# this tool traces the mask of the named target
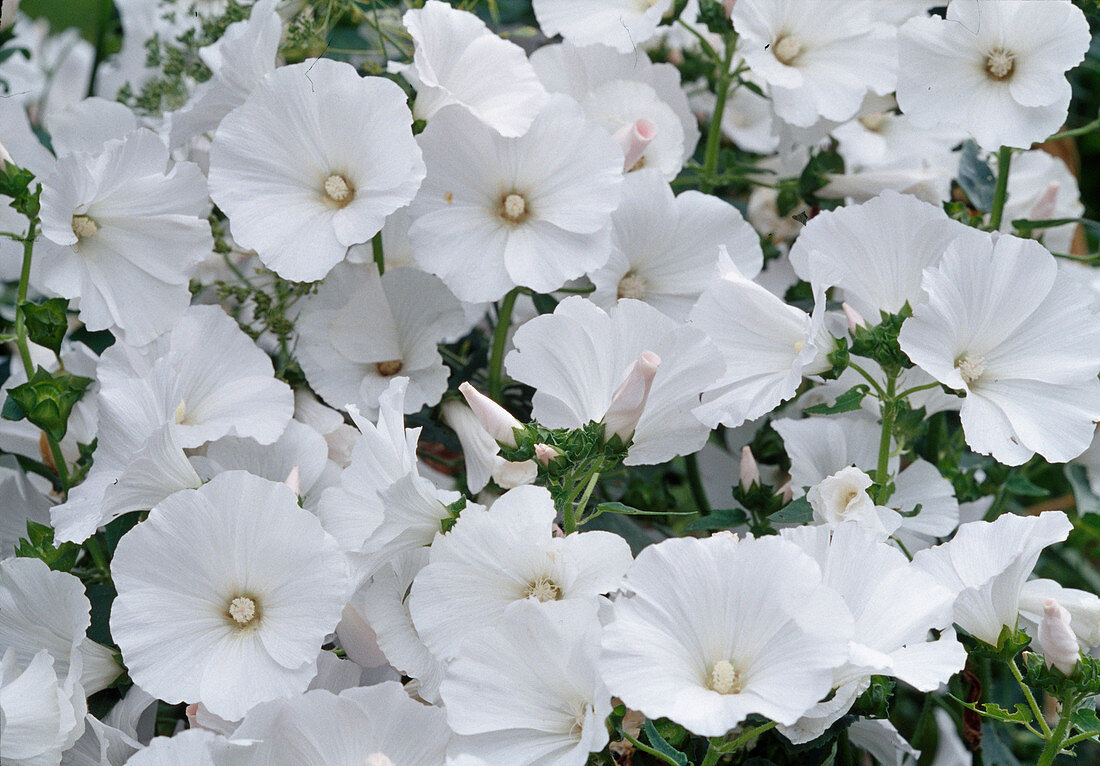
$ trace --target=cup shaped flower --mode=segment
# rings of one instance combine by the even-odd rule
[[[948,124],[968,131],[982,148],[992,151],[1003,145],[1026,148],[1056,132],[1066,118],[1072,90],[1064,74],[1082,61],[1090,43],[1089,25],[1082,11],[1068,1],[1008,0],[966,0],[950,3],[946,17],[914,17],[901,26],[898,36],[900,71],[897,84],[897,100],[902,110],[920,126]]]
[[[813,316],[789,304],[731,268],[705,290],[690,314],[690,323],[704,332],[719,349],[726,365],[725,373],[708,389],[695,413],[701,421],[711,426],[721,423],[733,427],[766,414],[795,394],[804,376],[823,372],[833,367],[826,357],[836,344],[825,331],[823,294],[816,295]],[[818,285],[818,292],[823,293],[823,286]]]
[[[429,564],[415,577],[408,605],[418,633],[434,655],[446,662],[455,656],[466,637],[478,629],[498,620],[511,603],[532,598],[553,611],[564,601],[577,599],[595,604],[597,597],[614,589],[631,562],[630,548],[619,535],[598,531],[571,534],[563,538],[553,536],[552,527],[557,513],[549,493],[545,488],[525,486],[506,491],[489,509],[467,506],[450,532],[437,537],[431,548]]]
[[[1085,208],[1081,201],[1077,178],[1070,170],[1065,161],[1042,150],[1036,150],[1014,153],[1011,160],[1009,180],[1001,230],[1011,234],[1013,230],[1012,221],[1024,218],[1036,220],[1069,219],[1083,217]],[[1075,223],[1036,230],[1031,234],[1053,253],[1070,253],[1079,226]]]
[[[241,761],[248,746],[231,742],[224,737],[213,732],[199,728],[180,731],[171,737],[163,736],[153,738],[146,747],[138,751],[125,762],[127,766],[220,766]]]
[[[446,109],[435,115],[419,139],[429,173],[409,212],[414,222],[408,233],[414,257],[420,267],[439,276],[460,300],[468,301],[497,300],[518,285],[543,293],[558,289],[567,281],[602,266],[610,255],[611,214],[619,204],[623,151],[605,130],[587,121],[579,106],[565,95],[551,97],[522,137],[506,139],[462,109]]]
[[[312,388],[331,406],[342,409],[355,403],[368,418],[377,415],[379,398],[397,374],[409,379],[404,403],[410,413],[418,411],[425,405],[436,405],[447,387],[447,371],[437,348],[440,342],[466,327],[462,306],[438,278],[413,268],[388,269],[380,278],[376,264],[361,265],[346,263],[338,265],[315,293],[305,300],[296,324],[298,332],[297,358]]]
[[[875,505],[867,490],[873,485],[872,479],[861,470],[853,466],[849,466],[824,479],[808,491],[806,497],[812,507],[814,521],[836,528],[849,522],[872,534],[879,540],[884,540],[900,526],[902,518],[896,511]]]
[[[590,299],[606,310],[622,298],[643,300],[677,321],[685,321],[699,297],[720,273],[720,247],[725,247],[737,269],[750,278],[760,272],[763,260],[759,237],[734,206],[716,197],[689,190],[674,197],[671,187],[653,170],[640,170],[624,178],[622,203],[613,215],[612,248],[608,264],[588,275],[596,288]]]
[[[63,753],[69,750],[81,736],[85,726],[86,700],[78,681],[79,671],[59,676],[54,667],[54,660],[49,651],[43,649],[34,654],[28,663],[19,663],[15,650],[8,648],[0,659],[0,758],[6,766],[36,766],[60,763]]]
[[[244,766],[267,766],[271,764],[292,763],[298,766],[332,766],[336,764],[353,764],[365,766],[442,766],[447,745],[451,736],[442,710],[413,701],[397,682],[389,681],[377,685],[348,689],[337,695],[325,690],[314,690],[292,699],[267,703],[252,710],[233,736],[237,739],[256,741]]]
[[[111,631],[135,683],[166,702],[202,702],[209,711],[228,720],[239,720],[254,704],[302,693],[316,673],[318,648],[338,622],[349,593],[348,568],[337,545],[312,514],[298,506],[296,497],[284,486],[240,471],[222,473],[200,489],[175,493],[151,511],[148,519],[122,537],[112,562],[112,573],[118,592],[110,618]]]
[[[540,28],[549,38],[559,34],[568,41],[579,46],[602,44],[610,46],[623,53],[632,52],[638,45],[656,36],[661,17],[673,6],[673,0],[534,0],[533,7]]]
[[[1053,256],[1035,241],[994,233],[977,245],[952,242],[938,267],[927,271],[922,285],[928,298],[903,325],[899,337],[901,347],[911,360],[941,383],[966,393],[960,412],[967,445],[1008,465],[1020,465],[1037,452],[1052,462],[1065,462],[1083,453],[1092,441],[1095,421],[1100,419],[1100,324],[1081,318],[1095,316],[1092,298],[1076,279],[1060,270]]]
[[[228,217],[233,237],[240,246],[254,250],[263,264],[289,281],[318,281],[345,257],[348,247],[368,240],[380,231],[387,216],[412,200],[425,175],[424,164],[411,131],[412,117],[400,86],[381,77],[361,77],[351,65],[326,58],[278,68],[262,79],[245,102],[221,121],[210,150],[210,195]]]
[[[624,580],[624,592],[614,600],[613,618],[603,633],[600,667],[610,691],[627,705],[651,718],[667,717],[700,736],[722,736],[753,712],[786,725],[793,724],[831,690],[834,671],[846,662],[853,620],[840,595],[822,585],[821,569],[794,544],[776,537],[740,540],[732,535],[716,535],[706,539],[672,538],[643,549]]]
[[[979,521],[963,524],[951,541],[918,552],[913,559],[914,565],[930,574],[942,585],[957,594],[954,609],[954,622],[969,634],[994,647],[1004,626],[1015,631],[1020,610],[1020,594],[1025,582],[1033,569],[1043,548],[1066,539],[1072,526],[1063,512],[1045,512],[1039,515],[1023,517],[1006,513],[992,522]]]
[[[972,228],[948,218],[940,206],[926,203],[912,196],[888,190],[867,202],[826,211],[809,220],[789,252],[791,264],[801,278],[815,284],[833,285],[843,290],[843,299],[871,325],[879,324],[881,312],[898,313],[906,303],[916,306],[921,297],[921,285],[924,269],[938,264],[948,245],[957,240],[960,248],[979,247],[984,235]]]
[[[722,363],[700,330],[678,324],[642,301],[623,299],[607,313],[579,295],[560,302],[552,314],[536,317],[519,328],[513,337],[515,348],[505,359],[506,370],[515,379],[535,387],[533,416],[540,424],[553,428],[578,428],[605,418],[621,385],[644,352],[655,354],[661,361],[633,434],[633,441],[624,462],[629,465],[654,464],[701,449],[710,430],[691,413],[700,395],[720,374]]]
[[[190,304],[189,280],[198,264],[211,253],[214,244],[206,217],[208,203],[206,182],[197,164],[177,162],[169,171],[169,148],[152,132],[141,128],[122,139],[108,141],[96,156],[79,153],[60,156],[54,172],[43,180],[41,199],[42,236],[37,240],[31,281],[46,293],[77,300],[80,318],[90,330],[113,329],[134,345],[145,344],[172,327]]]
[[[816,3],[811,10],[797,0],[738,0],[731,13],[732,23],[744,41],[744,57],[753,73],[767,84],[776,114],[791,125],[804,128],[812,126],[821,118],[842,123],[855,115],[869,92],[884,96],[894,89],[897,76],[896,27],[876,20],[874,3],[831,0]]]
[[[525,133],[548,96],[522,48],[497,36],[476,15],[436,0],[429,0],[422,8],[408,10],[402,19],[415,45],[412,66],[401,70],[417,90],[413,113],[416,118],[428,120],[443,107],[457,104],[505,137],[518,137]]]
[[[602,750],[610,740],[604,721],[611,712],[611,696],[600,677],[598,666],[600,626],[595,603],[569,601],[569,607],[549,612],[529,599],[511,604],[497,623],[471,635],[448,667],[440,690],[450,726],[458,735],[452,742],[451,752],[469,754],[500,766],[524,766],[533,762],[550,766],[584,766],[590,753]]]

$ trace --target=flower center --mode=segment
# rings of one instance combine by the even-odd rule
[[[187,409],[185,400],[181,399],[174,411],[173,416],[173,422],[177,424],[181,424],[185,421],[187,413]]]
[[[515,193],[509,193],[502,198],[500,211],[500,215],[507,221],[513,223],[518,223],[527,218],[529,214],[526,201],[522,195]]]
[[[556,601],[561,600],[562,596],[560,588],[553,580],[546,576],[540,576],[528,585],[525,596],[529,598],[534,598],[540,602]]]
[[[354,197],[354,189],[343,175],[336,174],[332,174],[325,179],[323,186],[324,192],[327,199],[339,207],[345,207]]]
[[[985,362],[983,358],[972,359],[969,354],[965,354],[960,358],[956,360],[955,366],[958,370],[964,382],[969,386],[977,382],[983,375],[986,369]]]
[[[646,294],[647,284],[646,280],[632,270],[626,273],[620,281],[618,285],[617,298],[623,298],[640,299]]]
[[[886,113],[870,113],[859,118],[859,122],[868,130],[874,132],[879,132],[885,126],[887,119]]]
[[[387,377],[395,375],[403,369],[403,360],[390,360],[376,363],[376,369],[379,374]]]
[[[229,617],[236,623],[238,627],[244,628],[252,624],[258,618],[258,611],[257,606],[254,600],[247,596],[242,595],[234,598],[229,604],[227,612]]]
[[[586,718],[588,714],[593,708],[591,702],[577,702],[574,707],[575,713],[574,720],[569,733],[573,739],[580,741],[582,737]]]
[[[72,218],[72,232],[81,240],[86,239],[96,234],[98,230],[98,227],[94,220],[85,215],[74,215]]]
[[[791,37],[783,35],[773,44],[773,52],[776,59],[783,64],[789,66],[799,56],[803,49],[799,41]]]
[[[1013,74],[1015,66],[1015,54],[1003,49],[996,49],[987,53],[987,58],[985,64],[985,69],[992,78],[998,80],[1004,80],[1008,78]]]
[[[742,691],[743,683],[732,663],[726,660],[720,660],[712,667],[709,686],[712,690],[720,694],[736,694]]]
[[[393,761],[384,754],[380,752],[376,752],[368,754],[365,760],[364,766],[394,766]]]

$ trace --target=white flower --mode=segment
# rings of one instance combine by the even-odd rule
[[[25,473],[13,457],[0,458],[0,561],[14,556],[19,540],[27,537],[27,520],[49,527],[49,510],[54,503],[48,495],[48,485],[43,485],[31,474]]]
[[[678,454],[690,454],[701,449],[710,430],[691,414],[700,394],[718,375],[722,366],[712,347],[699,330],[678,324],[650,306],[639,301],[623,299],[607,313],[578,295],[560,302],[552,314],[533,318],[514,333],[515,350],[505,358],[506,371],[515,379],[535,387],[533,416],[540,424],[552,428],[579,428],[591,422],[603,420],[629,371],[644,352],[654,353],[661,360],[625,461],[627,465],[663,463]]]
[[[453,529],[432,543],[430,562],[415,578],[408,604],[418,634],[433,653],[442,660],[451,660],[469,634],[498,620],[508,605],[523,599],[535,599],[553,610],[560,601],[576,599],[594,603],[599,595],[614,589],[631,562],[629,547],[620,536],[605,532],[574,533],[563,538],[553,537],[552,528],[556,513],[549,491],[540,487],[518,487],[503,494],[488,510],[472,505],[463,510]]]
[[[397,374],[409,379],[405,405],[408,412],[417,412],[425,405],[435,405],[447,388],[447,372],[437,345],[466,326],[462,306],[438,278],[411,268],[389,269],[380,277],[375,263],[365,265],[343,264],[336,267],[315,294],[305,300],[296,325],[299,337],[296,355],[311,386],[329,405],[342,409],[354,403],[368,416],[375,416],[380,396]]]
[[[414,44],[413,61],[411,67],[402,67],[401,72],[417,90],[413,111],[415,118],[428,120],[444,107],[457,104],[504,136],[517,137],[526,132],[548,96],[521,47],[497,36],[477,16],[437,0],[429,0],[422,8],[408,10],[402,18]]]
[[[264,76],[275,69],[283,24],[276,10],[276,0],[258,0],[252,7],[249,18],[229,25],[217,41],[200,49],[199,56],[212,73],[210,79],[200,84],[183,107],[167,115],[165,119],[171,146],[176,147],[199,135],[214,131],[225,116],[245,101]]]
[[[1072,588],[1065,588],[1053,580],[1045,579],[1034,579],[1026,582],[1021,589],[1019,602],[1022,627],[1033,637],[1037,637],[1037,628],[1041,621],[1046,601],[1053,599],[1071,615],[1070,626],[1076,635],[1082,651],[1087,652],[1100,645],[1100,597],[1092,593]]]
[[[38,651],[29,662],[21,665],[16,659],[14,650],[8,648],[0,659],[0,758],[6,766],[40,766],[60,763],[62,754],[76,742],[83,732],[86,707],[84,693],[72,672],[66,677],[59,677],[54,668],[54,659],[46,649]]]
[[[732,427],[763,415],[794,395],[804,376],[823,372],[833,367],[826,357],[836,344],[824,330],[824,296],[816,296],[813,317],[787,303],[731,268],[703,293],[690,315],[690,324],[702,330],[719,349],[726,364],[725,373],[704,393],[703,404],[694,411],[701,421],[712,426],[722,423]]]
[[[1038,149],[1013,154],[1010,166],[1008,189],[1001,230],[1007,232],[1013,232],[1012,221],[1023,218],[1034,220],[1047,220],[1082,217],[1085,208],[1081,202],[1077,179],[1062,159]],[[1047,249],[1056,253],[1070,253],[1079,226],[1073,222],[1065,225],[1035,230],[1031,235],[1040,240]]]
[[[15,19],[11,37],[3,47],[8,53],[0,66],[0,79],[5,83],[5,92],[10,102],[26,109],[34,121],[41,123],[59,111],[81,100],[87,93],[96,57],[95,47],[83,39],[78,29],[72,28],[51,32],[49,21],[45,18],[32,19],[25,15],[17,15],[13,12]],[[5,21],[10,21],[7,12],[11,2],[4,9]]]
[[[892,97],[881,99],[881,111],[870,111],[832,130],[832,134],[837,140],[837,151],[844,160],[847,171],[898,167],[902,161],[918,163],[933,157],[946,157],[966,138],[966,133],[950,126],[918,127],[908,115],[899,114],[894,110],[896,103]]]
[[[776,114],[785,121],[799,127],[809,127],[821,118],[844,122],[855,115],[869,90],[881,96],[893,90],[897,76],[896,29],[892,26],[876,21],[874,3],[839,0],[816,3],[811,10],[796,0],[737,0],[731,15],[734,27],[744,40],[744,57],[754,74],[767,83]]]
[[[600,665],[609,690],[629,707],[651,718],[668,717],[699,736],[722,736],[753,712],[790,726],[830,690],[834,671],[846,661],[853,620],[839,595],[822,585],[819,566],[793,544],[775,537],[742,541],[731,535],[718,535],[705,539],[673,538],[645,548],[627,575],[626,592],[615,599],[613,620],[604,630]]]
[[[1055,666],[1065,675],[1071,675],[1081,655],[1077,639],[1071,627],[1071,614],[1054,599],[1049,599],[1044,603],[1043,616],[1037,629],[1037,643],[1047,667]]]
[[[509,606],[496,624],[470,635],[448,668],[440,691],[451,727],[459,735],[452,741],[452,752],[467,753],[499,766],[524,766],[533,762],[550,766],[584,766],[590,753],[602,750],[610,740],[604,721],[611,713],[610,695],[600,677],[597,662],[601,627],[593,603],[570,602],[572,607],[549,612],[533,601],[521,601]]]
[[[442,766],[447,745],[451,736],[442,710],[413,701],[395,681],[377,685],[346,690],[338,696],[326,690],[315,690],[289,700],[267,703],[252,710],[234,735],[237,740],[257,740],[245,762],[247,766],[269,766],[273,764],[293,764],[297,766],[333,766],[338,763],[359,766]]]
[[[631,52],[641,44],[656,35],[661,18],[672,6],[674,0],[534,0],[533,8],[540,27],[549,38],[560,33],[567,41],[579,46],[598,44],[608,45],[623,53]]]
[[[1002,145],[1026,148],[1054,133],[1065,120],[1072,92],[1064,73],[1081,62],[1090,44],[1089,26],[1082,11],[1068,1],[1007,0],[957,0],[948,6],[947,17],[913,17],[901,27],[898,40],[900,64],[897,91],[898,104],[920,127],[946,123],[967,130],[984,149],[995,150]]]
[[[618,204],[622,179],[622,151],[609,134],[586,120],[579,107],[565,96],[552,96],[522,138],[504,138],[459,108],[438,112],[419,138],[429,173],[410,211],[414,222],[408,234],[417,265],[441,277],[454,294],[464,301],[497,300],[518,284],[544,294],[559,288],[567,281],[603,265],[609,257],[611,214]]]
[[[121,140],[109,141],[95,157],[79,153],[60,156],[54,173],[42,181],[42,236],[35,244],[33,283],[48,293],[77,300],[80,318],[90,330],[117,329],[130,344],[143,345],[172,326],[190,304],[189,279],[199,262],[211,252],[214,243],[205,216],[208,203],[205,179],[196,164],[178,162],[168,171],[168,148],[151,132],[141,128]]]
[[[868,202],[822,212],[810,220],[791,248],[790,261],[799,277],[823,287],[832,285],[843,289],[843,297],[871,326],[880,323],[880,312],[898,313],[907,302],[914,308],[921,297],[921,283],[924,269],[938,264],[947,246],[953,242],[963,249],[979,246],[987,237],[974,229],[947,217],[941,206],[928,204],[914,197],[887,190]]]
[[[471,408],[454,399],[449,399],[442,404],[441,413],[443,421],[455,431],[461,445],[466,474],[466,485],[471,492],[478,493],[487,485],[499,461],[504,460],[499,457],[500,446],[481,423]]]
[[[170,737],[162,736],[152,739],[146,747],[136,753],[126,762],[126,766],[219,766],[227,761],[234,749],[243,750],[243,745],[235,745],[224,738],[212,732],[201,729],[192,729],[179,732]]]
[[[202,702],[211,712],[229,720],[240,719],[252,705],[302,692],[316,672],[317,649],[338,622],[350,588],[346,565],[336,543],[309,512],[298,507],[295,496],[284,486],[241,472],[226,472],[199,489],[175,493],[152,510],[148,519],[127,533],[119,543],[111,567],[118,594],[111,611],[111,630],[135,683],[161,699],[174,702]]]
[[[942,585],[957,594],[954,609],[954,622],[966,632],[990,645],[996,645],[1003,626],[1015,630],[1020,609],[1020,593],[1043,548],[1066,539],[1072,526],[1063,512],[1045,512],[1037,516],[1023,517],[1006,513],[993,522],[980,521],[963,524],[951,541],[919,552],[913,558],[914,565],[930,574]]]
[[[960,412],[967,444],[976,452],[991,455],[1006,465],[1020,465],[1037,452],[1053,462],[1064,462],[1084,452],[1092,441],[1095,421],[1100,420],[1100,325],[1082,318],[1095,316],[1087,291],[1058,268],[1054,258],[1037,242],[995,233],[980,243],[951,243],[937,268],[926,271],[923,286],[929,301],[914,308],[914,316],[904,323],[899,338],[901,348],[914,362],[941,383],[966,393]]]
[[[353,66],[326,58],[278,68],[263,78],[244,102],[221,121],[210,151],[210,195],[229,218],[232,234],[239,245],[256,251],[262,263],[287,279],[306,282],[321,279],[345,257],[348,246],[367,241],[378,232],[389,214],[411,201],[424,176],[424,164],[411,132],[412,117],[399,86],[381,77],[360,77]]]
[[[874,482],[867,474],[855,467],[847,467],[828,477],[809,490],[807,498],[813,509],[814,520],[834,528],[849,522],[875,535],[877,539],[883,540],[890,535],[900,526],[902,518],[897,512],[876,506],[867,492]]]
[[[85,99],[49,116],[45,121],[50,137],[50,143],[58,157],[77,152],[99,154],[109,140],[122,139],[139,127],[136,115],[126,106],[118,102],[93,97]]]
[[[677,321],[684,321],[703,291],[720,273],[720,248],[724,246],[740,272],[752,278],[760,271],[763,258],[758,236],[735,207],[716,197],[689,190],[674,197],[671,187],[654,172],[646,170],[632,173],[624,180],[622,202],[613,216],[611,256],[607,264],[589,275],[596,288],[590,299],[606,309],[622,297],[643,300]]]

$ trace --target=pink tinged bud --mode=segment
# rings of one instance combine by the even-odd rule
[[[192,703],[187,705],[184,712],[188,722],[189,728],[200,728],[197,718],[198,707],[198,703]]]
[[[855,309],[845,302],[842,305],[842,309],[847,320],[849,332],[853,332],[858,328],[866,326],[866,321]]]
[[[657,134],[658,129],[656,124],[648,119],[642,118],[631,124],[625,125],[618,130],[614,135],[615,140],[619,143],[624,153],[624,172],[628,172],[633,169]]]
[[[1076,666],[1079,656],[1079,645],[1075,634],[1070,626],[1071,614],[1054,599],[1048,599],[1044,604],[1043,616],[1039,624],[1037,640],[1048,668],[1053,665],[1066,675],[1070,675]]]
[[[542,443],[534,445],[535,456],[539,463],[545,467],[552,461],[563,454],[559,450],[549,445]]]
[[[616,392],[609,408],[603,419],[605,426],[605,438],[609,439],[616,434],[625,442],[631,438],[646,406],[652,383],[660,363],[660,358],[652,352],[646,350],[639,357]]]
[[[754,485],[760,485],[760,477],[759,468],[754,456],[749,446],[747,445],[742,448],[740,467],[740,485],[743,490],[747,491]]]
[[[290,471],[283,483],[297,496],[301,496],[300,467],[296,465]]]
[[[1057,181],[1052,181],[1035,203],[1028,217],[1032,220],[1047,220],[1052,218],[1055,210],[1060,190],[1060,185]]]
[[[478,391],[468,382],[464,382],[458,388],[464,397],[480,423],[490,435],[499,443],[509,447],[518,446],[512,429],[524,427],[521,423],[496,402]]]

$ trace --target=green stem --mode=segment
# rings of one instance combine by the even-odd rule
[[[1037,766],[1051,766],[1061,750],[1069,727],[1072,710],[1072,701],[1068,695],[1062,701],[1061,715],[1056,727],[1047,740],[1046,745],[1037,762]]]
[[[565,523],[563,527],[564,531],[568,534],[576,530],[577,524],[577,520],[582,518],[592,493],[596,485],[601,474],[599,470],[600,465],[599,462],[591,474],[586,485],[583,493],[571,512],[568,517],[563,519]]]
[[[772,729],[778,725],[774,720],[770,722],[754,727],[743,732],[729,743],[715,745],[716,740],[711,740],[711,749],[715,749],[721,753],[730,753],[736,751],[760,735]],[[710,753],[708,749],[708,758]]]
[[[372,248],[374,261],[377,266],[380,275],[384,274],[385,266],[381,231],[376,234],[372,240]]]
[[[1025,684],[1021,673],[1014,660],[1009,660],[1007,663],[1025,698],[1045,737],[1049,738],[1051,735],[1051,731],[1033,694],[1029,687]]]
[[[697,458],[695,454],[685,456],[686,474],[692,496],[701,514],[706,515],[712,513],[712,507],[707,496],[702,482],[699,468]]]
[[[625,731],[622,731],[622,736],[632,743],[636,749],[649,755],[659,759],[665,763],[671,764],[671,766],[678,766],[677,762],[668,756],[653,748],[646,745]]]
[[[506,294],[502,301],[497,314],[497,321],[494,333],[489,364],[489,378],[488,382],[489,396],[498,403],[502,401],[502,374],[504,350],[511,321],[511,317],[515,302],[522,288],[517,287]]]
[[[1081,136],[1100,128],[1100,117],[1092,121],[1083,126],[1073,129],[1066,130],[1052,135],[1045,141],[1053,141],[1066,138]]]
[[[884,390],[874,377],[867,371],[859,365],[853,362],[849,361],[848,366],[862,376],[872,387],[880,400],[885,399],[886,395]]]
[[[1010,147],[1002,146],[998,153],[998,172],[989,222],[989,229],[993,231],[999,230],[1002,220],[1004,208],[1007,197],[1007,191],[1012,151]]]
[[[882,401],[882,426],[876,470],[875,480],[878,485],[875,501],[876,505],[883,505],[888,501],[890,494],[888,476],[888,469],[894,421],[896,416],[896,396],[895,392],[896,376],[892,374],[888,375],[885,396]]]
[[[709,191],[713,186],[711,179],[717,170],[718,158],[722,134],[721,125],[732,75],[730,71],[737,36],[731,34],[730,38],[725,41],[726,49],[716,80],[716,101],[708,132],[703,165],[703,183],[707,188],[703,191]]]
[[[941,384],[937,381],[907,389],[896,395],[897,400],[901,400],[906,398],[910,395],[918,392],[938,387]]]
[[[720,746],[721,738],[711,738],[708,743],[708,749],[702,762],[701,766],[715,766],[722,753]]]
[[[110,568],[106,553],[101,542],[97,536],[94,535],[85,542],[85,546],[94,562],[101,575],[106,581],[110,581]]]

